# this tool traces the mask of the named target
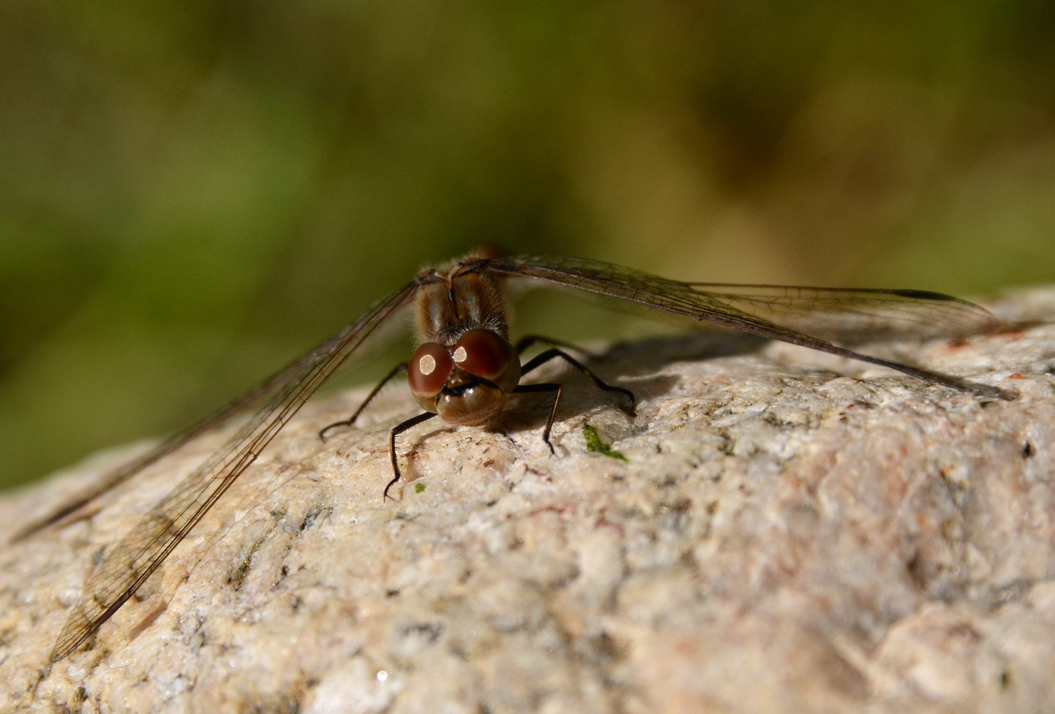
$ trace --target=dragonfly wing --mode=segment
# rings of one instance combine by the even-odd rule
[[[930,337],[975,334],[995,327],[999,323],[992,314],[978,305],[944,294],[926,291],[681,282],[602,262],[573,258],[550,258],[536,255],[488,259],[489,269],[512,275],[523,275],[637,303],[695,321],[706,321],[741,329],[756,326],[802,333],[828,340],[857,342],[868,339],[888,339],[895,336]]]
[[[977,305],[942,293],[914,290],[863,289],[765,285],[738,285],[715,283],[687,283],[694,291],[711,296],[731,306],[789,328],[845,343],[904,337],[928,338],[961,336],[980,333],[994,328],[1000,323],[989,311]]]
[[[304,403],[369,336],[398,309],[408,303],[416,290],[416,283],[411,283],[375,304],[359,319],[270,379],[261,388],[270,396],[227,443],[212,455],[144,516],[120,542],[113,546],[85,585],[84,590],[59,636],[51,656],[52,662],[63,659],[86,640],[139,588],[202,517],[254,460]]]
[[[604,262],[571,258],[551,258],[536,256],[491,257],[480,261],[481,268],[506,276],[532,278],[660,310],[678,317],[698,322],[707,322],[742,331],[897,370],[918,378],[987,396],[1007,397],[1005,393],[994,387],[967,382],[954,377],[866,355],[838,346],[830,341],[763,316],[761,306],[772,301],[773,296],[746,293],[741,296],[728,285],[721,285],[724,294],[704,289],[704,284],[680,282]],[[910,303],[910,296],[935,309],[931,314],[941,314],[941,306],[952,305],[954,311],[975,312],[954,298],[916,291],[863,291],[882,303],[881,295],[889,295],[893,302]],[[835,304],[835,295],[841,292],[815,288],[799,289],[803,298],[796,298],[794,293],[786,294],[781,304],[801,307],[813,298],[814,305]],[[767,308],[770,313],[790,309],[785,307],[777,310]]]
[[[236,399],[226,406],[182,431],[172,435],[143,455],[108,472],[92,487],[66,502],[43,517],[29,523],[9,539],[10,543],[18,542],[49,526],[59,522],[79,509],[205,433],[223,424],[275,394],[292,376],[308,369],[315,352],[298,359],[252,391]]]

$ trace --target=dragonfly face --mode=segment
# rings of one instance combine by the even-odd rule
[[[485,424],[497,417],[504,407],[507,395],[515,389],[521,378],[520,361],[511,344],[505,339],[489,329],[477,328],[464,333],[453,345],[446,346],[433,342],[424,343],[415,352],[408,366],[408,379],[412,393],[419,405],[428,412],[435,413],[449,423],[461,425],[478,425]]]

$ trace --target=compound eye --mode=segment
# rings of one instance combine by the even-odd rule
[[[433,397],[442,390],[453,368],[454,364],[446,348],[436,343],[426,343],[416,349],[410,361],[408,369],[408,379],[411,390],[416,396]]]
[[[465,333],[457,342],[451,353],[454,363],[466,372],[490,381],[495,381],[507,371],[512,361],[516,359],[510,343],[490,330],[478,329]]]

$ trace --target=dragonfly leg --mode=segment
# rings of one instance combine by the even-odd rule
[[[542,384],[519,385],[513,389],[514,393],[553,393],[554,397],[546,425],[543,432],[542,438],[544,442],[550,450],[551,454],[555,455],[555,450],[550,440],[549,436],[556,417],[557,411],[562,395],[562,385],[554,383],[540,383]]]
[[[563,351],[555,348],[544,351],[523,365],[521,374],[526,374],[547,362],[557,358],[561,358],[573,367],[591,379],[596,387],[604,391],[617,393],[623,395],[627,400],[628,406],[623,409],[632,417],[635,412],[636,400],[632,392],[626,389],[608,384],[601,379],[587,367]],[[521,391],[519,388],[513,391]]]
[[[324,427],[319,433],[319,438],[325,442],[326,433],[332,429],[339,427],[351,426],[384,386],[396,376],[402,372],[408,371],[408,363],[402,363],[397,365],[379,382],[349,419],[336,422]]]
[[[392,428],[390,432],[390,456],[394,475],[390,482],[386,485],[383,494],[383,500],[387,499],[390,488],[400,480],[401,474],[398,463],[395,441],[397,435],[427,420],[437,416],[437,413],[428,412],[424,412],[416,416],[406,420]]]
[[[625,389],[607,384],[584,365],[561,350],[553,348],[543,352],[524,364],[521,373],[526,374],[547,362],[557,358],[561,358],[590,378],[599,389],[620,394],[628,400],[628,406],[624,408],[632,417],[636,401],[633,393]],[[562,394],[562,385],[554,383],[540,383],[542,384],[519,385],[514,389],[514,393],[554,393],[554,398],[543,434],[543,440],[549,448],[552,454],[556,452],[549,438],[552,427],[555,421]],[[520,340],[519,347],[526,340]],[[531,338],[535,341],[541,338]]]

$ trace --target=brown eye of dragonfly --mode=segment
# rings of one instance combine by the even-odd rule
[[[506,372],[512,360],[516,359],[512,349],[508,342],[490,330],[477,329],[465,333],[457,342],[452,352],[453,361],[462,369],[469,373],[487,380],[494,381]]]
[[[446,348],[436,343],[426,343],[417,348],[409,362],[408,373],[408,378],[411,390],[415,395],[429,397],[435,396],[441,391],[450,374],[454,364]]]

